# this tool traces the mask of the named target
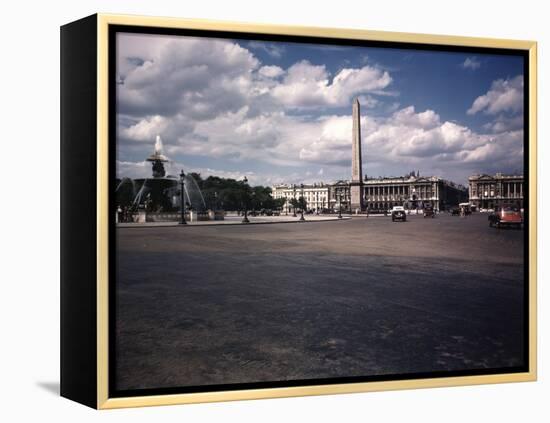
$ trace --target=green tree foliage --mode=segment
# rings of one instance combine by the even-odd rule
[[[283,208],[287,200],[286,198],[282,197],[283,198],[274,199],[274,206],[275,204],[274,210],[276,210],[281,211]]]
[[[297,201],[297,207],[303,212],[307,211],[307,203],[306,199],[302,196],[301,195]]]
[[[236,210],[243,210],[246,205],[249,210],[280,210],[284,205],[286,199],[275,199],[271,196],[272,192],[271,188],[259,185],[252,187],[242,181],[238,181],[230,178],[223,178],[215,176],[210,176],[204,179],[197,172],[189,174],[194,178],[202,193],[208,208],[213,209]]]
[[[289,201],[289,203],[291,207],[294,212],[295,214],[296,212],[296,211],[299,207],[299,203],[298,199],[294,198],[291,198]]]

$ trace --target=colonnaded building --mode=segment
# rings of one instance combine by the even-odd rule
[[[465,187],[435,176],[425,177],[411,174],[401,177],[365,178],[362,185],[363,201],[364,206],[362,210],[371,212],[387,210],[395,206],[403,206],[408,209],[421,209],[428,205],[439,211],[443,211],[468,200],[468,192]],[[309,210],[318,211],[332,211],[337,210],[341,207],[343,211],[350,212],[355,211],[351,198],[351,186],[350,181],[342,180],[329,184],[321,182],[312,184],[285,184],[277,185],[272,188],[272,194],[274,198],[287,198],[284,207],[283,212],[291,211],[290,199],[304,197]]]
[[[473,175],[469,177],[469,202],[481,209],[490,209],[507,204],[508,205],[515,205],[521,208],[524,208],[524,179],[523,175],[507,175],[500,173],[493,175],[482,174],[480,175]]]
[[[340,209],[350,212],[358,212],[387,210],[394,206],[404,206],[410,209],[418,209],[429,205],[438,211],[442,211],[468,200],[468,191],[466,187],[462,186],[435,176],[420,176],[419,172],[412,172],[405,176],[399,177],[370,178],[362,176],[361,132],[360,123],[360,102],[356,99],[353,104],[352,147],[352,180],[342,180],[329,184],[321,182],[312,184],[282,184],[272,187],[272,194],[274,198],[287,198],[283,211],[288,213],[291,208],[290,199],[304,197],[309,210],[320,211],[332,211]]]

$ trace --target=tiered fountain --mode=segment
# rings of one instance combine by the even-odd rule
[[[118,221],[133,222],[178,221],[181,206],[180,195],[180,181],[178,177],[166,174],[165,163],[171,162],[163,153],[162,139],[157,134],[153,153],[145,160],[152,163],[152,177],[135,179],[122,178],[115,191],[118,211]],[[191,175],[187,174],[184,179],[184,198],[188,220],[208,220],[209,216],[202,194],[195,180]]]

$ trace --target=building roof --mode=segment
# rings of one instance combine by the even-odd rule
[[[523,179],[523,174],[509,174],[497,173],[494,175],[484,174],[480,174],[472,175],[468,178],[470,181],[481,180],[485,180],[506,179]]]

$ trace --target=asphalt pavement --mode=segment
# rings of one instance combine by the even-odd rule
[[[348,220],[269,225],[236,225],[183,227],[117,228],[116,349],[116,380],[118,390],[133,389],[383,375],[503,368],[521,365],[524,359],[523,342],[523,230],[489,228],[486,214],[476,214],[465,217],[439,215],[433,219],[411,214],[406,222],[391,222],[390,217],[355,217]]]

